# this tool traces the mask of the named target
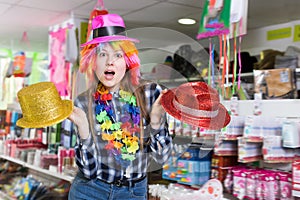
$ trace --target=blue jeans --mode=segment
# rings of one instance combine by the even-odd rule
[[[135,183],[133,187],[127,186],[123,186],[119,187],[115,185],[106,183],[98,179],[87,179],[79,172],[73,181],[69,193],[68,199],[71,200],[147,200],[147,178],[137,183]]]

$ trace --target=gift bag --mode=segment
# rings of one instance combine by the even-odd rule
[[[254,74],[255,92],[258,93],[262,93],[264,99],[284,99],[282,98],[292,99],[297,98],[297,92],[295,74],[294,69],[288,68],[281,68],[281,69],[259,70],[254,70]]]

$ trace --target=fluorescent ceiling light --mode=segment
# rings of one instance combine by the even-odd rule
[[[182,18],[178,20],[178,23],[186,25],[191,25],[196,23],[196,20],[189,18]]]

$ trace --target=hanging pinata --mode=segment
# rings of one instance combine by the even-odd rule
[[[197,39],[201,39],[216,36],[223,34],[228,34],[230,30],[230,7],[231,1],[229,0],[206,0],[205,3],[200,23],[199,31],[198,32]]]

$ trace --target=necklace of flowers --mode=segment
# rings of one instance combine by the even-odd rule
[[[139,148],[139,139],[135,134],[140,132],[139,124],[140,120],[140,111],[136,101],[136,97],[129,92],[125,91],[121,89],[119,92],[119,100],[126,103],[122,106],[122,110],[125,110],[125,114],[120,118],[120,122],[116,122],[114,118],[113,110],[111,106],[108,102],[112,99],[112,94],[108,91],[106,87],[100,83],[97,88],[96,92],[94,94],[94,99],[96,104],[95,111],[96,119],[100,124],[102,132],[101,135],[103,140],[108,141],[104,148],[109,151],[122,166],[127,166],[135,159],[135,155]]]

